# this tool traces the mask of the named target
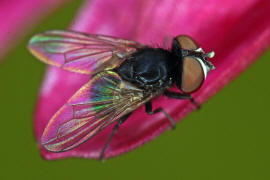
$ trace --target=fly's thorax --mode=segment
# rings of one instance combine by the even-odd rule
[[[144,48],[133,54],[122,63],[117,70],[118,74],[125,80],[136,85],[137,86],[143,89],[147,89],[147,90],[151,89],[155,92],[155,89],[161,89],[166,88],[172,84],[173,80],[172,81],[171,69],[173,69],[171,64],[172,59],[172,53],[166,50],[157,48],[158,49],[150,48]]]

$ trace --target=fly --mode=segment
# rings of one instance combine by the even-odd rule
[[[57,152],[63,152],[74,148],[93,137],[111,124],[116,122],[111,133],[107,139],[100,154],[100,159],[102,160],[113,136],[118,130],[120,125],[125,122],[135,109],[145,104],[146,113],[151,114],[162,113],[166,116],[170,123],[173,129],[175,126],[175,122],[171,116],[161,107],[153,110],[152,107],[151,99],[160,95],[164,95],[176,99],[189,99],[199,109],[199,104],[192,98],[191,94],[200,88],[209,73],[214,67],[208,59],[214,57],[214,52],[205,53],[190,36],[182,35],[177,36],[173,39],[171,49],[153,48],[133,41],[102,35],[87,34],[71,31],[54,30],[38,34],[31,38],[28,45],[30,52],[40,60],[48,64],[73,72],[91,75],[91,79],[84,85],[56,112],[47,125],[41,138],[41,143],[48,151]],[[175,84],[182,93],[170,91],[169,88]]]

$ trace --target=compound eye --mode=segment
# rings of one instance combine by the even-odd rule
[[[195,50],[199,48],[199,47],[195,41],[190,37],[185,35],[180,35],[175,38],[178,42],[182,49],[191,50]]]
[[[199,89],[202,84],[204,80],[204,72],[202,67],[199,61],[193,57],[192,57],[186,56],[188,57],[184,57],[183,62],[182,81],[181,86],[181,90],[185,93],[191,93]]]

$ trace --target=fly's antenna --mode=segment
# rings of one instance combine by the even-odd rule
[[[213,51],[212,51],[208,53],[204,53],[204,51],[202,55],[205,59],[205,63],[209,66],[211,70],[215,69],[215,67],[211,62],[206,60],[207,56],[209,58],[213,58],[215,56],[215,52]]]
[[[205,57],[212,58],[215,56],[215,52],[213,51],[210,52],[202,55]]]

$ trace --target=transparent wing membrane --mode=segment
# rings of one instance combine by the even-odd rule
[[[53,31],[47,31],[43,33],[35,35],[29,42],[28,47],[32,54],[42,61],[48,64],[63,68],[70,71],[75,72],[86,74],[93,74],[101,71],[109,67],[113,68],[119,65],[126,57],[134,52],[139,48],[145,47],[144,46],[136,42],[128,40],[101,35],[93,35],[70,31],[55,30]]]
[[[151,99],[155,95],[137,88],[127,82],[122,81],[120,77],[117,73],[110,71],[103,71],[94,76],[92,79],[79,90],[69,100],[52,118],[44,131],[42,138],[42,143],[46,149],[56,152],[66,151],[75,147],[89,139],[124,115],[132,111]]]

